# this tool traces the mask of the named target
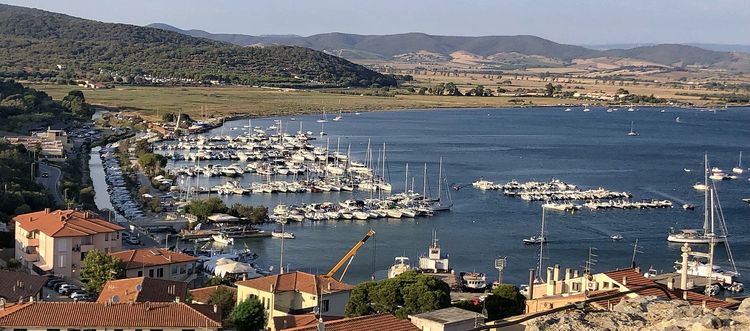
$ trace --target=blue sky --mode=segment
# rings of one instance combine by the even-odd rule
[[[375,1],[355,0],[294,0],[240,1],[218,0],[206,1],[128,0],[124,1],[38,0],[14,1],[0,0],[12,4],[43,9],[101,21],[144,25],[156,22],[166,23],[185,29],[200,29],[215,33],[270,34],[290,34],[309,35],[328,32],[340,32],[364,34],[388,34],[408,32],[423,32],[431,34],[476,36],[481,35],[535,35],[559,42],[576,44],[694,42],[734,44],[750,44],[750,0],[624,0],[620,1],[602,0],[560,1],[538,0],[501,1],[379,0]]]

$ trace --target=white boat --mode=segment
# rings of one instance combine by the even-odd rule
[[[273,238],[296,239],[294,233],[290,232],[273,231],[271,234]]]
[[[680,117],[676,117],[675,120],[676,123],[682,123]]]
[[[635,110],[635,109],[631,107],[626,110],[629,112],[634,112]]]
[[[338,115],[332,120],[335,121],[339,121],[343,119],[343,117],[341,111],[340,111]]]
[[[324,109],[322,113],[322,118],[318,119],[316,122],[320,123],[324,123],[328,122],[326,114]]]
[[[634,129],[633,125],[633,121],[631,121],[631,126],[630,130],[627,135],[630,136],[637,136],[639,135]]]
[[[732,169],[732,172],[736,174],[741,174],[745,171],[744,170],[741,165],[742,157],[742,151],[740,151],[738,165]]]
[[[732,271],[724,270],[719,266],[714,264],[709,267],[709,264],[700,261],[690,260],[688,263],[687,275],[696,276],[706,278],[710,277],[713,280],[718,281],[723,285],[728,285],[741,284],[739,280],[739,273]],[[682,270],[682,261],[676,261],[674,268],[679,274]]]
[[[699,230],[695,229],[683,229],[675,231],[673,230],[668,234],[667,239],[669,242],[678,243],[701,244],[718,243],[722,243],[726,241],[726,233],[718,235],[713,232],[715,216],[717,215],[714,202],[717,197],[715,191],[708,185],[708,174],[709,172],[707,156],[704,156],[704,182],[703,186],[704,190],[704,220],[703,229]],[[722,230],[726,228],[721,213],[718,213],[719,217],[720,227]]]
[[[583,112],[590,112],[590,109],[589,108],[585,108],[584,110],[583,108]]]
[[[414,268],[410,265],[409,258],[404,256],[400,256],[395,258],[394,263],[388,270],[388,279],[393,278],[404,272],[412,270]]]
[[[707,185],[703,183],[697,183],[693,185],[693,188],[696,190],[702,191],[706,191],[707,187]]]
[[[565,112],[570,112],[573,110],[571,108],[567,108],[566,107]]]
[[[223,233],[218,233],[220,234],[216,234],[212,235],[212,239],[216,242],[227,245],[233,245],[234,243],[234,238],[232,238]]]
[[[545,215],[544,208],[542,208],[541,228],[540,235],[538,236],[532,236],[530,237],[531,238],[523,239],[523,243],[526,245],[534,245],[538,244],[541,245],[547,241],[545,235],[544,236]]]
[[[686,172],[688,172],[688,173],[692,171],[691,169],[684,168],[683,170]]]
[[[483,292],[487,286],[486,277],[484,273],[472,272],[461,272],[460,274],[462,283],[462,287],[467,291],[472,292]]]
[[[619,234],[615,234],[611,236],[611,239],[615,241],[618,241],[623,239],[623,236]]]

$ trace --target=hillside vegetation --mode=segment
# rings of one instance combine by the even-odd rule
[[[343,59],[310,49],[289,46],[255,47],[241,47],[225,43],[198,38],[159,29],[122,24],[103,23],[35,9],[0,4],[0,73],[8,77],[54,78],[64,82],[74,78],[89,78],[99,81],[115,80],[119,82],[133,83],[139,77],[179,78],[178,83],[190,83],[212,80],[242,84],[288,86],[304,85],[309,86],[390,86],[396,84],[396,80]]]

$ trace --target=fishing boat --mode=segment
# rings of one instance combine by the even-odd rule
[[[395,258],[394,263],[388,270],[388,279],[393,278],[404,272],[409,271],[414,269],[410,264],[409,258],[404,256],[399,256]]]
[[[639,134],[634,130],[633,121],[631,121],[631,126],[630,130],[627,135],[630,136],[638,136]]]
[[[546,238],[544,234],[545,216],[544,208],[542,208],[541,228],[540,235],[538,236],[532,236],[529,238],[523,239],[523,243],[526,245],[534,245],[538,244],[541,245],[546,242]]]
[[[229,245],[233,245],[234,243],[234,238],[228,236],[227,234],[223,233],[218,233],[220,234],[215,234],[211,237],[214,241],[215,242],[222,244]]]
[[[420,256],[419,261],[419,269],[426,273],[451,273],[452,271],[449,265],[449,258],[441,253],[441,249],[438,243],[436,232],[433,231],[433,236],[431,245],[428,248],[428,254]]]
[[[472,292],[484,292],[487,287],[486,277],[484,273],[472,272],[461,272],[460,275],[462,286],[465,291]]]
[[[619,234],[615,234],[611,236],[611,239],[614,241],[618,241],[623,239],[623,236]]]
[[[740,151],[738,165],[732,169],[732,172],[736,174],[741,174],[745,171],[744,170],[741,165],[742,157],[742,151]]]
[[[717,213],[715,206],[716,193],[708,183],[708,175],[709,171],[707,155],[704,156],[704,219],[703,229],[683,229],[676,231],[673,228],[668,235],[667,240],[674,243],[704,244],[715,243],[722,243],[726,241],[726,233],[717,236],[713,230],[715,217]],[[727,229],[721,216],[723,214],[718,212],[720,225],[722,230]]]
[[[296,239],[294,238],[296,238],[293,232],[286,232],[278,231],[274,230],[271,234],[273,238]]]

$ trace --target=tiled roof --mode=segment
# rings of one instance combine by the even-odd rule
[[[318,295],[316,284],[318,284],[323,294],[334,293],[342,291],[350,291],[353,286],[336,280],[332,278],[328,278],[307,273],[297,271],[293,272],[278,275],[274,275],[236,282],[235,284],[239,286],[246,286],[270,293],[273,285],[274,293],[293,291],[297,291],[315,295]]]
[[[273,318],[273,324],[276,330],[284,330],[292,328],[296,328],[314,325],[317,325],[318,321],[317,317],[313,314],[304,314],[300,315],[295,315],[277,316]],[[329,317],[324,317],[324,320],[329,320]],[[335,318],[331,319],[335,321]]]
[[[85,236],[103,233],[108,233],[125,230],[124,228],[116,224],[111,223],[99,218],[99,216],[92,212],[75,210],[60,210],[52,211],[46,209],[41,211],[18,215],[14,219],[20,227],[29,232],[34,231],[39,231],[51,237],[70,237]]]
[[[3,270],[0,270],[0,298],[4,298],[8,301],[16,301],[20,298],[27,298],[35,295],[41,291],[47,280],[46,277],[31,275],[26,273]]]
[[[135,269],[150,266],[166,265],[174,263],[192,262],[197,260],[197,258],[193,256],[161,248],[140,248],[142,249],[128,250],[110,253],[111,256],[119,258],[125,265],[125,269]]]
[[[687,301],[692,305],[702,305],[705,300],[708,309],[722,308],[732,308],[740,303],[735,302],[731,302],[712,297],[702,294],[689,291],[684,291],[677,289],[672,291],[671,291],[678,299],[683,299],[683,292],[687,293]]]
[[[407,319],[397,319],[394,315],[386,314],[373,315],[342,319],[333,321],[324,322],[326,331],[348,331],[352,330],[365,331],[379,331],[383,330],[394,331],[418,331],[420,330]],[[289,331],[318,331],[317,323],[312,325],[283,329]]]
[[[208,304],[209,298],[220,288],[224,288],[232,292],[236,302],[237,292],[236,288],[224,285],[219,285],[215,286],[199,288],[189,290],[190,295],[191,293],[192,301],[195,303]]]
[[[103,287],[97,302],[102,303],[111,302],[113,297],[117,296],[118,302],[122,303],[133,302],[168,302],[175,301],[177,297],[184,299],[187,292],[187,284],[184,282],[144,277],[137,277],[125,279],[107,281]]]
[[[0,312],[0,325],[5,327],[64,328],[167,328],[221,328],[220,312],[214,313],[213,306],[201,305],[190,305],[183,303],[156,303],[152,302],[138,303],[105,304],[90,302],[33,302],[10,308]]]

